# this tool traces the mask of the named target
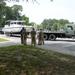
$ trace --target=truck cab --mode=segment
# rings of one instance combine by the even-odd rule
[[[66,36],[70,37],[74,37],[75,35],[75,24],[66,24]]]

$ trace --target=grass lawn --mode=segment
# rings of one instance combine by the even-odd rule
[[[25,45],[20,45],[16,46],[12,46],[4,47],[0,47],[0,75],[75,75],[75,56],[67,55],[55,52],[50,51],[48,50],[44,50],[33,46]]]
[[[8,41],[8,40],[1,38],[0,37],[0,42],[3,42]]]

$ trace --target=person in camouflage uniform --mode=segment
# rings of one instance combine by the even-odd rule
[[[38,34],[38,45],[40,45],[44,44],[44,37],[42,29],[40,29],[40,32]]]
[[[23,44],[23,35],[24,27],[23,27],[20,33],[21,35],[21,44]]]
[[[24,29],[23,34],[23,44],[26,45],[27,43],[27,34],[26,29]]]
[[[31,32],[31,45],[37,46],[36,45],[36,30],[35,32],[34,27]]]

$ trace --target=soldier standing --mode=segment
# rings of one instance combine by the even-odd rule
[[[21,35],[21,44],[23,44],[23,35],[24,27],[23,27],[20,33]]]
[[[24,29],[23,34],[23,44],[26,45],[27,43],[27,34],[26,29]]]
[[[44,37],[42,29],[40,29],[40,32],[38,34],[38,45],[40,45],[44,44]]]
[[[35,32],[34,27],[31,32],[31,45],[37,46],[36,45],[36,30]]]

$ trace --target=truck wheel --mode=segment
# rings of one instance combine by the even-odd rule
[[[6,36],[10,36],[10,33],[5,33]]]
[[[4,34],[7,36],[9,36],[9,34],[7,33]]]
[[[51,41],[56,40],[56,36],[53,34],[52,33],[49,37],[49,40],[53,40]]]
[[[12,36],[12,33],[8,34],[11,36]]]
[[[48,40],[48,38],[47,34],[44,34],[44,40]]]

